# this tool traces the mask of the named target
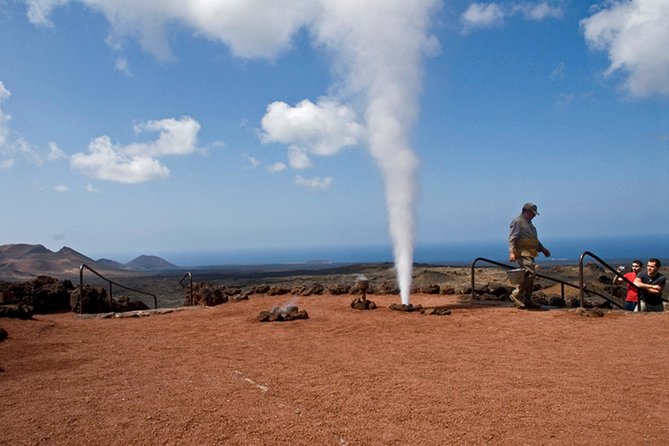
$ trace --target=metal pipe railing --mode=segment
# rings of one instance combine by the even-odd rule
[[[184,290],[187,287],[183,284],[183,280],[188,277],[189,277],[190,281],[190,287],[189,291],[190,291],[189,301],[189,305],[192,306],[193,304],[194,299],[193,292],[193,284],[191,271],[184,274],[184,276],[178,281]]]
[[[585,290],[583,282],[582,268],[580,268],[581,280],[580,286],[575,285],[557,278],[552,277],[547,275],[535,272],[535,276],[561,284],[561,296],[564,301],[564,286],[568,286],[573,288],[580,289],[581,295],[581,305],[583,305],[583,295],[584,291],[590,294],[596,295],[603,298],[608,301],[621,308],[625,308],[609,297],[593,290]],[[513,269],[517,267],[480,257],[478,257],[472,262],[471,269],[471,279],[472,289],[471,294],[473,299],[475,296],[475,266],[478,261],[482,261],[509,269]]]
[[[150,296],[154,298],[154,308],[158,309],[157,308],[157,295],[123,285],[107,278],[92,268],[85,264],[80,264],[80,303],[79,301],[80,308],[80,314],[83,313],[82,298],[83,300],[83,273],[84,269],[88,269],[88,270],[109,283],[109,303],[111,309],[112,303],[112,284],[125,289],[131,291]]]

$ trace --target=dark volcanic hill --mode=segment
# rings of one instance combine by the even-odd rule
[[[52,252],[48,250],[48,249],[41,245],[27,244],[9,244],[5,245],[0,245],[0,265],[4,263],[5,259],[14,259],[19,258],[27,254],[33,253],[46,252]]]
[[[0,271],[5,275],[18,277],[36,275],[57,275],[77,273],[80,265],[84,263],[94,268],[98,266],[94,260],[68,247],[63,247],[59,251],[54,252],[39,244],[35,245],[25,244],[0,245]]]
[[[19,279],[28,278],[40,275],[48,275],[56,277],[76,277],[79,273],[80,266],[84,264],[102,274],[109,275],[125,274],[135,272],[158,272],[178,269],[178,267],[157,256],[142,255],[125,264],[109,259],[100,259],[96,261],[68,247],[64,247],[55,253],[41,244],[8,244],[0,246],[0,278],[9,279]]]
[[[125,264],[125,268],[138,271],[158,271],[178,269],[177,266],[157,256],[142,255]]]

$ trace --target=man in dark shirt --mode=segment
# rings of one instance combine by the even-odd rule
[[[633,283],[639,288],[639,296],[641,311],[651,311],[660,312],[664,311],[662,293],[666,283],[666,277],[659,272],[661,265],[659,259],[654,258],[647,260],[647,271],[638,274]]]

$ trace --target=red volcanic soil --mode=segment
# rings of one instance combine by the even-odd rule
[[[412,304],[451,305],[452,315],[438,316],[389,310],[388,305],[399,302],[397,296],[370,296],[380,308],[368,312],[350,309],[351,295],[296,297],[263,297],[212,307],[139,318],[81,319],[77,314],[37,315],[33,321],[0,320],[10,337],[0,344],[0,445],[81,445],[186,445],[445,445],[669,445],[669,313],[645,314],[605,311],[604,317],[583,317],[570,310],[524,311],[508,306],[458,305],[455,296],[413,295]],[[259,323],[258,313],[289,303],[309,312],[309,319],[287,322]]]

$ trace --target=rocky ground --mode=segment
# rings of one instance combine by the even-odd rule
[[[350,306],[353,295],[317,295],[257,295],[220,305],[159,313],[141,312],[132,317],[84,318],[73,312],[34,316],[32,320],[0,319],[9,337],[0,343],[0,381],[2,408],[0,412],[0,445],[180,445],[184,444],[229,445],[460,445],[483,444],[508,445],[657,445],[669,442],[669,388],[663,384],[669,371],[669,313],[633,313],[607,309],[598,317],[583,317],[575,310],[522,311],[503,301],[477,301],[458,294],[412,294],[412,305],[448,308],[448,313],[397,312],[389,308],[399,301],[396,295],[369,294],[378,309],[357,311]],[[291,305],[307,313],[309,317],[287,322],[259,322],[261,312]]]

